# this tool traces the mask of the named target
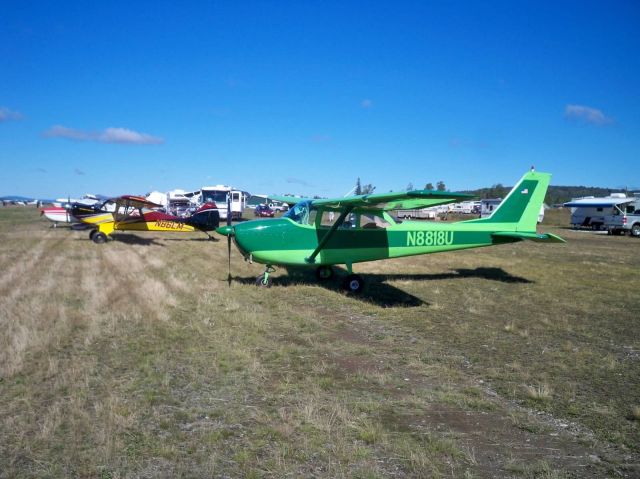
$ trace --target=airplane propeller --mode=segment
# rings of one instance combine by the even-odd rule
[[[228,258],[228,282],[229,288],[231,285],[231,236],[232,217],[231,208],[231,196],[230,192],[227,196],[227,227],[229,231],[229,234],[227,234]]]

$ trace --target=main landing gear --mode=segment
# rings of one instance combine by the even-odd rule
[[[106,242],[107,240],[107,236],[103,233],[95,229],[94,229],[90,231],[89,237],[94,243],[98,244],[102,244]]]
[[[343,282],[343,288],[351,293],[357,293],[361,292],[364,286],[364,282],[362,278],[358,275],[354,274],[349,274]]]

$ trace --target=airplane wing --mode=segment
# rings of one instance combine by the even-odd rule
[[[287,196],[269,195],[268,198],[269,200],[273,200],[288,204],[290,207],[300,202],[307,201],[312,201],[312,198],[305,198],[293,196]]]
[[[136,208],[143,208],[143,207],[152,209],[155,208],[162,208],[162,205],[149,201],[143,197],[131,195],[123,195],[114,199],[110,200],[114,202],[119,206],[125,204],[131,207]]]
[[[330,208],[341,209],[348,207],[352,209],[362,208],[383,210],[412,209],[418,209],[464,201],[473,199],[478,197],[469,194],[445,192],[429,190],[413,190],[408,192],[386,193],[382,193],[352,196],[340,198],[324,199],[318,199],[302,198],[287,196],[269,196],[269,198],[283,202],[288,203],[290,206],[303,201],[310,201],[316,206],[322,206]]]
[[[456,193],[426,190],[413,190],[413,191],[393,193],[385,193],[361,195],[335,199],[321,199],[313,200],[314,205],[340,209],[348,206],[354,208],[367,208],[384,210],[411,209],[417,209],[453,203],[476,198],[474,195],[460,193]]]

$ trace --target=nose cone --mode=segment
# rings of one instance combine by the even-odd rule
[[[224,226],[217,228],[216,231],[219,234],[226,236],[232,236],[233,234],[233,226]]]

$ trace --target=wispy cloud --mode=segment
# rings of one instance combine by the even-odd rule
[[[289,177],[285,179],[287,183],[295,184],[299,184],[303,186],[310,187],[314,187],[316,186],[302,179],[290,177]]]
[[[139,144],[139,145],[156,144],[164,143],[164,139],[162,138],[124,128],[120,128],[110,127],[98,132],[90,132],[66,127],[59,125],[55,125],[44,133],[45,136],[50,137],[64,138],[77,141],[92,141],[102,143]]]
[[[587,106],[581,105],[566,105],[564,114],[567,119],[600,126],[613,123],[614,119],[605,115],[601,110]]]
[[[0,122],[2,122],[12,120],[21,120],[24,118],[23,114],[17,111],[14,111],[6,107],[0,107]]]
[[[449,146],[453,148],[474,148],[483,149],[488,147],[487,143],[483,141],[476,141],[454,137],[449,142]]]
[[[370,99],[363,99],[361,102],[361,107],[364,109],[371,109],[373,106],[373,101]]]
[[[316,134],[311,137],[311,141],[315,143],[325,143],[330,141],[331,137],[327,135],[321,134]]]
[[[75,168],[74,171],[75,174],[80,176],[84,176],[85,174],[85,172],[77,168]]]

